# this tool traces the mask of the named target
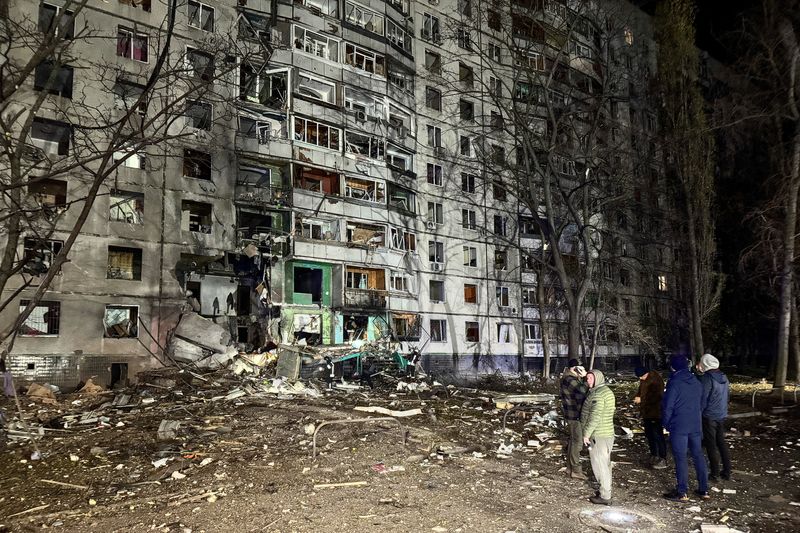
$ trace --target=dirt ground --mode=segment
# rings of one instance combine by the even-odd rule
[[[224,379],[214,383],[132,388],[128,406],[111,406],[119,391],[92,396],[66,395],[51,405],[21,397],[27,415],[46,428],[38,443],[43,459],[31,461],[31,441],[0,442],[0,531],[82,531],[247,532],[252,531],[557,532],[601,530],[587,521],[586,513],[601,511],[586,500],[594,491],[588,483],[566,478],[561,447],[565,434],[549,420],[557,402],[536,405],[508,416],[508,429],[503,432],[503,411],[495,408],[496,391],[435,387],[433,391],[399,393],[392,388],[334,392],[315,398],[252,394],[229,400],[221,399],[234,385]],[[798,531],[800,526],[800,425],[795,412],[731,420],[729,441],[735,470],[733,481],[714,485],[711,500],[681,504],[664,501],[660,494],[674,486],[673,469],[654,471],[643,466],[648,452],[630,399],[635,383],[630,379],[613,384],[618,403],[617,424],[634,430],[632,439],[617,439],[614,454],[614,512],[606,516],[618,522],[607,531],[699,531],[701,524],[719,524],[743,531]],[[357,406],[380,406],[395,410],[420,408],[423,414],[399,419],[409,434],[404,446],[402,429],[391,423],[328,425],[318,431],[319,454],[312,460],[312,433],[321,421],[379,416],[352,410]],[[159,426],[164,419],[181,422],[172,439],[158,440]],[[750,411],[748,390],[741,389],[733,412]],[[626,522],[629,510],[644,513],[652,528],[639,527],[643,522]],[[12,402],[0,405],[9,420],[15,415]],[[499,445],[516,445],[511,454],[497,454]],[[555,392],[554,387],[538,387],[534,392]]]

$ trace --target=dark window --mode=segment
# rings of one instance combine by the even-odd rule
[[[502,26],[501,21],[501,16],[499,12],[494,10],[488,10],[487,20],[488,26],[491,30],[496,31],[500,31]]]
[[[438,90],[431,87],[426,87],[426,107],[439,111],[442,109],[441,105],[441,91]]]
[[[445,302],[445,286],[444,281],[436,280],[429,280],[429,300],[433,302]]]
[[[426,69],[432,73],[437,74],[441,74],[441,58],[440,54],[433,52],[429,50],[425,50],[425,63]]]
[[[457,30],[457,42],[459,47],[463,49],[471,50],[471,38],[469,30],[463,28]]]
[[[474,103],[467,100],[461,99],[459,102],[459,106],[460,118],[463,120],[470,121],[474,120]]]
[[[322,300],[323,271],[317,268],[295,267],[294,270],[293,291],[295,295],[300,294],[310,294],[312,303],[320,304]]]
[[[459,81],[463,83],[466,87],[472,87],[474,80],[474,72],[472,68],[462,63],[459,63]]]
[[[214,57],[210,54],[194,49],[188,48],[186,57],[188,65],[191,70],[194,77],[206,82],[209,82],[213,80],[215,73]]]
[[[479,326],[478,322],[465,322],[465,334],[467,342],[480,342],[479,333]]]
[[[51,62],[42,62],[36,67],[34,85],[34,90],[45,90],[50,93],[54,94],[67,98],[72,98],[73,86],[73,68],[70,66],[58,66]]]
[[[44,3],[40,5],[38,26],[41,32],[58,36],[64,39],[72,39],[74,36],[74,12],[67,10],[63,10],[62,8]]]
[[[203,152],[186,148],[188,149],[184,149],[183,168],[183,176],[207,180],[211,180],[212,157],[210,153]]]
[[[189,101],[185,113],[188,126],[207,131],[211,129],[212,123],[212,105],[206,102],[194,101]]]
[[[112,190],[110,194],[109,217],[109,221],[125,222],[131,224],[142,224],[144,212],[144,194],[135,192]]]
[[[107,279],[136,280],[141,280],[142,260],[142,249],[112,246],[108,246]]]
[[[471,174],[465,173],[461,173],[461,185],[462,191],[470,194],[475,193],[476,187],[476,176]]]
[[[189,26],[201,29],[205,31],[213,32],[214,28],[214,9],[208,6],[189,0],[188,3],[188,12]]]
[[[29,196],[33,197],[39,205],[47,207],[64,207],[67,203],[67,182],[59,180],[45,179],[35,179],[30,182],[28,186],[28,192]]]
[[[193,232],[209,234],[212,232],[212,208],[211,204],[183,200],[181,205],[182,217],[181,225],[183,230]]]
[[[34,145],[42,149],[46,154],[57,155],[68,155],[70,146],[70,140],[72,131],[70,125],[66,123],[35,117],[31,126],[30,135]]]
[[[507,193],[505,188],[501,182],[495,181],[492,184],[494,200],[505,201],[507,197]]]
[[[60,252],[63,246],[63,241],[47,240],[42,240],[34,238],[25,238],[23,259],[24,263],[23,271],[29,274],[36,275],[42,275],[48,271],[52,263],[54,256]]]
[[[119,3],[126,5],[129,5],[135,8],[140,8],[146,12],[151,12],[151,0],[119,0]]]

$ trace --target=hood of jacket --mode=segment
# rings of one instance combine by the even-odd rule
[[[606,385],[606,380],[603,373],[601,371],[597,370],[591,370],[589,373],[593,374],[595,377],[595,382],[593,388],[597,388],[603,385]]]
[[[719,384],[727,384],[728,380],[725,374],[718,370],[711,370],[704,373],[708,376],[714,381]]]

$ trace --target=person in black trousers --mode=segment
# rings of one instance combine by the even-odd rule
[[[719,370],[719,360],[710,354],[704,354],[696,367],[701,373],[699,379],[704,388],[701,401],[704,445],[709,459],[709,481],[717,481],[720,476],[724,480],[730,480],[731,472],[731,463],[728,449],[725,439],[725,421],[727,414],[729,395],[729,381],[725,374]]]
[[[634,372],[640,381],[638,392],[633,401],[639,405],[650,453],[650,466],[655,469],[666,469],[666,445],[661,418],[661,406],[664,389],[664,382],[660,374],[654,370],[648,370],[642,367],[637,367]]]

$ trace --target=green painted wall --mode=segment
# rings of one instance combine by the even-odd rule
[[[321,305],[325,307],[330,307],[332,302],[331,289],[332,265],[323,263],[304,261],[291,261],[286,263],[285,294],[285,300],[286,304],[315,305],[305,301],[296,301],[294,293],[295,267],[318,269],[322,270],[322,292]]]
[[[314,315],[322,317],[321,333],[322,339],[322,343],[327,345],[332,344],[334,340],[332,336],[333,329],[333,312],[328,309],[311,309],[291,308],[283,307],[281,311],[281,336],[285,341],[290,343],[293,341],[294,327],[294,317],[296,314],[305,315]]]

